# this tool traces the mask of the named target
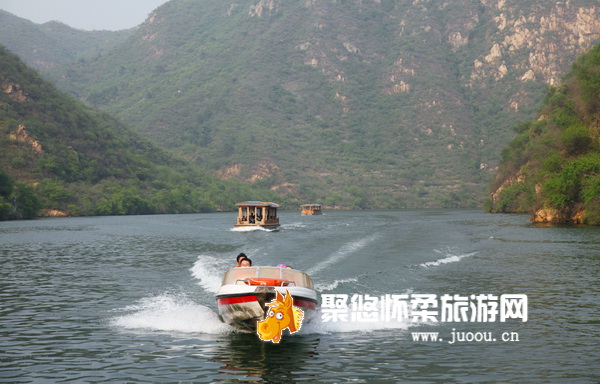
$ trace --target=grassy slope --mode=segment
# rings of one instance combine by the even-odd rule
[[[0,48],[0,82],[3,91],[0,95],[0,167],[17,181],[34,186],[44,208],[59,209],[75,215],[193,212],[232,208],[236,201],[272,195],[267,191],[253,190],[239,182],[219,180],[177,158],[130,130],[107,114],[91,108],[57,90],[5,48]]]

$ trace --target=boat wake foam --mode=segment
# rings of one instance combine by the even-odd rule
[[[200,255],[190,270],[194,278],[198,279],[200,285],[207,291],[211,293],[216,293],[220,287],[224,273],[232,267],[233,260],[214,257],[209,255]]]
[[[351,278],[336,280],[334,282],[327,284],[315,284],[315,290],[319,292],[330,291],[336,288],[341,284],[348,283],[353,283],[358,281],[358,278],[354,277],[356,278]]]
[[[158,296],[141,299],[138,303],[119,310],[128,313],[110,319],[110,324],[115,327],[130,330],[158,332],[195,333],[216,334],[221,334],[232,332],[232,328],[220,321],[217,315],[211,308],[197,304],[183,295],[162,294]]]
[[[323,261],[317,264],[311,268],[306,271],[307,274],[312,275],[324,269],[328,266],[337,262],[343,259],[348,255],[353,253],[363,248],[372,242],[379,238],[379,235],[375,234],[370,236],[354,241],[348,243],[343,246],[336,252],[332,254]]]
[[[142,299],[137,303],[115,311],[125,313],[114,317],[109,320],[111,326],[129,331],[146,332],[154,332],[221,335],[240,332],[220,321],[216,312],[209,307],[197,304],[183,294],[164,294]],[[362,322],[356,321],[335,321],[323,322],[320,311],[317,310],[312,320],[301,328],[299,335],[345,333],[356,332],[361,332],[365,333],[389,329],[400,330],[408,329],[410,325],[408,322],[393,321]]]
[[[453,254],[452,252],[448,251],[445,252],[440,250],[436,250],[434,251],[441,254],[444,253],[444,258],[433,261],[420,264],[420,266],[425,267],[436,267],[445,264],[450,263],[457,262],[467,257],[470,257],[478,253],[474,252],[465,254]]]
[[[292,223],[283,224],[280,226],[284,229],[294,229],[305,228],[308,226],[304,223],[299,222],[296,222]]]
[[[257,231],[272,232],[277,230],[275,229],[269,229],[258,226],[250,226],[246,227],[236,227],[230,228],[230,231],[235,232],[250,232]]]

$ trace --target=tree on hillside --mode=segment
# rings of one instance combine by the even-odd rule
[[[8,173],[0,169],[0,220],[19,219],[31,219],[36,217],[41,207],[41,205],[32,187],[19,183],[15,183]]]

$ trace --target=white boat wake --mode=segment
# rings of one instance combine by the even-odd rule
[[[232,327],[220,321],[217,314],[211,308],[197,304],[183,295],[163,294],[158,296],[144,298],[135,304],[116,311],[125,313],[114,317],[109,320],[111,326],[128,331],[194,334],[225,335],[231,333],[238,332]],[[410,327],[409,322],[393,321],[358,322],[354,321],[335,321],[323,322],[319,309],[309,323],[303,325],[298,335],[323,334],[358,332],[364,333],[390,329],[404,330]]]
[[[260,231],[269,232],[278,231],[275,229],[268,229],[258,226],[249,226],[245,227],[236,227],[230,228],[230,231],[235,232],[249,232]]]
[[[380,235],[375,234],[370,236],[348,243],[343,246],[336,252],[332,254],[324,260],[306,271],[307,274],[312,275],[322,270],[328,266],[337,262],[343,259],[348,255],[358,251],[377,239]]]
[[[128,313],[110,319],[110,324],[115,327],[130,330],[158,332],[195,333],[216,334],[230,333],[233,329],[220,321],[217,315],[211,308],[197,304],[183,295],[162,294],[158,296],[141,299],[138,303],[119,310]]]
[[[446,257],[437,260],[424,263],[420,264],[420,266],[425,267],[436,267],[445,264],[457,262],[465,258],[470,257],[478,253],[477,252],[473,252],[465,254],[453,254],[448,251],[444,256]],[[443,251],[435,250],[435,252],[439,253],[443,253]]]
[[[221,281],[224,273],[234,265],[234,259],[227,259],[219,258],[208,255],[201,255],[196,261],[190,270],[192,272],[192,276],[198,280],[200,286],[204,288],[207,292],[216,293],[221,285]]]

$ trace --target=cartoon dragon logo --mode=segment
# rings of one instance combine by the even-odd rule
[[[304,312],[299,308],[293,306],[293,298],[287,289],[285,297],[278,291],[276,291],[276,298],[266,305],[269,309],[266,314],[265,319],[257,322],[257,333],[260,339],[264,341],[271,341],[274,343],[280,343],[282,336],[282,331],[287,328],[292,334],[300,330],[304,316]]]

